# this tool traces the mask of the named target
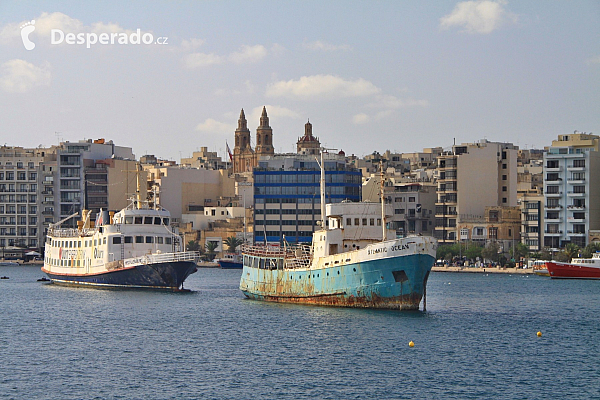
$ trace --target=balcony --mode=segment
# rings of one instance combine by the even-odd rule
[[[547,178],[545,181],[545,183],[552,184],[560,184],[558,183],[562,182],[562,178],[558,178],[559,177],[555,178]]]
[[[54,211],[52,210],[46,210],[42,211],[42,214],[45,215],[53,215],[54,213]]]
[[[566,232],[568,233],[568,234],[572,236],[585,236],[586,234],[585,232],[573,231],[570,230]]]
[[[567,194],[570,197],[585,197],[586,193],[584,191],[583,193],[579,192],[568,191]]]
[[[585,205],[570,205],[566,207],[570,210],[576,211],[577,210],[583,210],[585,209]]]
[[[581,184],[585,183],[585,178],[568,178],[567,180],[569,184],[576,184],[580,183]]]
[[[551,167],[546,167],[548,166],[544,167],[544,171],[547,172],[558,172],[562,171],[562,167],[561,166]]]
[[[545,194],[546,197],[557,197],[562,196],[562,191],[558,191],[558,192],[551,193],[547,192]]]
[[[559,223],[563,221],[563,219],[559,217],[557,218],[545,218],[544,222],[547,223]]]
[[[557,209],[561,209],[564,207],[561,205],[545,205],[544,208],[550,210]]]
[[[544,231],[545,235],[553,236],[558,235],[562,235],[563,231],[562,230],[559,230],[555,231]]]

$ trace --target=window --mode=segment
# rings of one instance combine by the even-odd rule
[[[112,239],[112,243],[115,244],[121,244],[121,236],[114,236]]]
[[[502,164],[502,169],[507,169],[507,164]]]
[[[502,175],[502,180],[507,180],[507,175]]]
[[[131,236],[125,236],[125,243],[133,243],[133,237]]]
[[[163,237],[158,237],[156,238],[157,244],[163,244]]]
[[[505,192],[507,191],[507,186],[502,186],[502,191]]]
[[[149,224],[149,225],[153,223],[153,217],[149,217],[148,216],[144,217],[144,224]]]
[[[351,226],[352,219],[350,218],[346,218],[346,224],[347,226]]]
[[[150,236],[146,236],[145,239],[145,243],[150,244],[154,243],[154,237]]]
[[[371,218],[370,221],[370,226],[374,226],[375,225],[374,218]]]
[[[359,218],[355,218],[354,221],[354,225],[357,226],[359,225]]]
[[[136,236],[135,238],[135,242],[138,243],[143,243],[144,241],[144,237],[142,236]]]
[[[415,197],[409,197],[409,202],[415,202]]]
[[[507,198],[503,197],[505,198],[502,198],[502,203],[507,203]]]
[[[581,168],[585,167],[585,159],[580,159],[578,160],[573,160],[573,167],[577,168]]]
[[[585,186],[574,186],[574,193],[585,193]]]
[[[365,226],[367,225],[367,218],[363,218],[362,221],[362,225]]]

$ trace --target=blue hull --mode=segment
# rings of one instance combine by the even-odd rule
[[[243,264],[240,262],[227,261],[223,260],[219,260],[218,263],[221,269],[241,269],[243,268]]]
[[[414,254],[400,257],[385,258],[357,263],[309,270],[277,269],[273,270],[253,268],[245,265],[241,276],[240,289],[248,298],[268,301],[336,306],[409,310],[417,310],[425,293],[427,280],[435,258],[427,254]]]
[[[191,261],[177,261],[135,266],[135,267],[116,270],[94,275],[79,275],[55,274],[44,271],[53,283],[64,285],[79,286],[107,287],[108,288],[140,288],[173,290],[175,291],[183,289],[183,283],[188,276],[196,271],[196,264]]]

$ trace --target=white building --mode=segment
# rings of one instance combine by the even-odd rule
[[[600,154],[598,150],[599,136],[590,134],[576,132],[569,135],[560,135],[544,155],[544,197],[545,201],[544,238],[544,246],[554,249],[562,248],[568,243],[574,243],[581,247],[587,245],[588,234],[590,230],[600,229]]]

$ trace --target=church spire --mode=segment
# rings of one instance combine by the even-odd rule
[[[247,130],[247,122],[243,108],[242,107],[238,123],[238,131],[245,130]]]
[[[267,115],[266,106],[263,106],[262,114],[260,118],[260,127],[267,128],[269,128],[269,119]]]

